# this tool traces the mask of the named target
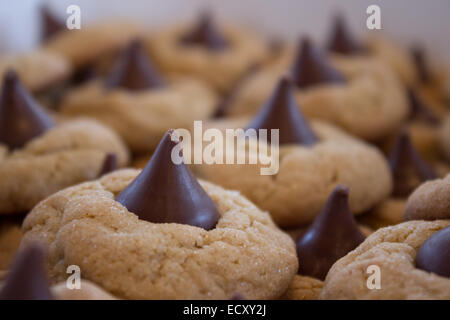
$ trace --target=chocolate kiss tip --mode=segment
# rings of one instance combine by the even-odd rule
[[[49,286],[44,265],[44,252],[41,246],[34,244],[27,247],[18,253],[7,279],[0,291],[0,300],[52,300],[53,298]]]
[[[415,118],[422,119],[427,122],[433,125],[438,125],[440,122],[440,120],[435,114],[425,103],[422,98],[420,98],[412,88],[407,88],[407,93],[409,101],[410,111],[410,118],[414,119]]]
[[[338,185],[331,194],[322,210],[308,229],[300,238],[296,240],[297,252],[300,264],[298,273],[304,275],[324,280],[331,266],[339,259],[358,246],[365,238],[359,229],[350,210],[348,201],[349,195],[349,191],[347,187]]]
[[[4,143],[11,149],[19,148],[35,137],[40,135],[50,128],[54,125],[53,121],[39,105],[30,95],[22,85],[16,73],[11,70],[7,70],[3,78],[2,89],[0,95],[0,143]]]
[[[105,87],[108,89],[119,87],[125,88],[131,90],[141,90],[157,88],[164,86],[165,82],[164,80],[152,63],[142,47],[140,40],[133,40],[127,47],[123,49],[118,58],[111,71],[105,80]]]
[[[212,14],[207,9],[200,14],[198,22],[196,26],[190,31],[181,37],[180,42],[184,45],[202,45],[206,47],[211,50],[219,51],[228,48],[228,43],[226,39],[216,27],[213,21]]]
[[[416,267],[425,271],[434,273],[443,277],[450,278],[450,227],[446,227],[430,236],[421,246],[418,251],[416,258]]]
[[[406,197],[418,186],[412,176],[416,176],[422,182],[438,178],[438,176],[432,167],[424,160],[422,158],[411,142],[410,136],[406,130],[401,130],[401,131],[396,139],[394,146],[389,156],[389,162],[393,176],[394,186],[392,193],[394,197]]]
[[[118,169],[118,159],[116,154],[114,153],[107,153],[104,160],[100,171],[99,176],[100,177],[106,174],[116,170]]]
[[[61,31],[65,29],[65,24],[64,24],[54,16],[47,6],[42,6],[40,10],[41,16],[42,39],[44,40],[48,40],[49,39],[54,35]]]
[[[307,121],[303,116],[293,96],[293,87],[291,79],[285,75],[279,81],[272,95],[247,128],[260,129],[268,129],[267,138],[271,141],[271,129],[279,129],[279,144],[299,144],[307,146],[311,146],[318,142],[318,138],[310,127]]]
[[[173,162],[171,154],[173,149],[178,143],[173,135],[173,131],[169,131],[162,139],[153,155],[141,173],[117,196],[116,200],[141,219],[154,223],[172,223],[185,224],[202,228],[208,230],[213,229],[219,220],[220,215],[215,204],[204,190],[184,163],[177,164]]]
[[[328,46],[328,50],[334,52],[347,55],[359,53],[362,51],[362,48],[352,36],[349,32],[343,16],[339,14],[334,17],[334,23]]]
[[[292,75],[295,85],[300,88],[306,88],[308,87],[326,83],[335,84],[341,84],[346,83],[345,77],[336,69],[329,62],[323,52],[319,51],[319,49],[315,47],[309,39],[305,37],[301,41],[294,62],[292,69]]]

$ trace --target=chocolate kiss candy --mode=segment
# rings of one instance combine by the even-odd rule
[[[357,54],[362,52],[363,50],[362,46],[354,39],[348,30],[344,18],[340,14],[335,17],[332,33],[329,41],[328,50],[334,52],[346,55]]]
[[[180,42],[184,45],[201,45],[206,47],[211,50],[215,50],[219,51],[228,48],[228,43],[224,36],[218,31],[214,24],[210,13],[204,11],[201,15],[197,25],[191,31],[181,37]]]
[[[414,190],[417,185],[416,178],[421,182],[428,180],[436,179],[438,176],[434,171],[421,157],[412,144],[409,135],[406,131],[402,130],[402,131],[397,138],[394,146],[389,156],[389,162],[393,176],[394,186],[392,195],[395,197],[406,197]]]
[[[348,202],[349,192],[348,188],[339,184],[331,194],[322,210],[308,229],[300,238],[296,240],[297,253],[299,261],[299,274],[313,277],[322,280],[324,280],[331,266],[339,259],[355,248],[364,241],[365,237],[359,229],[350,210]]]
[[[426,240],[419,249],[416,258],[416,264],[417,268],[440,275],[445,277],[450,278],[450,226],[435,233]]]
[[[18,253],[9,275],[0,291],[0,300],[52,300],[53,298],[49,288],[49,285],[44,267],[44,253],[41,247],[36,245],[30,245],[22,251]]]
[[[424,48],[417,46],[413,48],[412,48],[411,52],[416,68],[419,78],[422,83],[428,83],[431,79],[430,72],[426,61]]]
[[[292,81],[287,77],[283,77],[278,83],[271,97],[252,121],[247,128],[260,129],[268,129],[267,137],[271,142],[271,129],[279,129],[279,144],[300,144],[308,146],[312,146],[319,140],[310,127],[308,123],[301,113],[292,93]]]
[[[102,165],[102,167],[99,174],[99,177],[116,170],[118,169],[118,162],[117,155],[114,153],[107,153],[107,154]]]
[[[413,89],[409,88],[407,92],[409,101],[410,109],[410,118],[414,119],[415,118],[421,119],[429,123],[437,126],[440,122],[439,118],[433,112],[416,93]]]
[[[164,86],[164,80],[150,61],[143,49],[140,41],[136,40],[130,43],[121,53],[111,71],[105,81],[105,87],[109,89],[117,87],[121,87],[132,90],[141,90],[157,88]]]
[[[40,9],[41,17],[42,40],[47,40],[51,38],[52,36],[65,29],[66,26],[52,14],[48,7],[44,6]]]
[[[215,227],[220,215],[214,203],[200,185],[184,163],[174,164],[171,158],[171,152],[178,142],[172,140],[173,131],[169,131],[162,139],[150,160],[140,174],[117,196],[116,200],[126,207],[129,211],[135,213],[140,219],[155,223],[173,223],[186,224],[203,228],[209,230]]]
[[[292,70],[292,74],[293,80],[297,87],[301,88],[305,88],[316,85],[326,83],[342,84],[347,82],[346,81],[345,77],[331,65],[323,53],[318,50],[306,37],[301,42]]]
[[[33,138],[40,135],[53,126],[53,121],[23,87],[14,71],[9,70],[4,75],[2,89],[0,96],[0,142],[8,145],[11,149],[20,148]]]

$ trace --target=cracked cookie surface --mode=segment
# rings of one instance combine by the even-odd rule
[[[194,167],[194,172],[200,177],[229,189],[239,190],[259,207],[270,212],[275,222],[282,227],[294,227],[311,222],[323,206],[328,196],[337,184],[347,185],[351,189],[350,196],[350,206],[353,213],[358,214],[370,208],[390,194],[392,186],[391,175],[386,160],[378,150],[332,126],[318,121],[312,121],[311,126],[321,140],[311,148],[299,145],[280,145],[279,162],[279,172],[275,175],[260,175],[260,168],[265,166],[260,164],[252,165],[229,165],[209,165],[205,164]],[[248,149],[249,153],[256,153],[259,151]]]
[[[55,283],[66,278],[66,265],[75,264],[81,268],[83,278],[95,282],[117,297],[133,299],[226,299],[238,292],[251,299],[269,299],[279,297],[287,288],[297,270],[298,264],[293,241],[275,226],[268,214],[263,212],[235,191],[228,191],[209,183],[200,181],[201,185],[216,204],[221,216],[215,228],[209,231],[200,228],[175,223],[157,224],[141,220],[113,199],[139,174],[140,170],[124,169],[107,175],[96,181],[84,183],[58,192],[40,203],[27,217],[23,226],[25,234],[23,242],[42,241],[48,250],[48,266],[51,279]]]
[[[319,298],[324,299],[450,299],[450,279],[418,269],[415,265],[416,254],[421,245],[434,233],[449,226],[450,220],[437,220],[432,222],[418,221],[412,221],[393,226],[380,229],[367,238],[363,243],[344,257],[337,261],[330,270],[325,281],[324,286]],[[366,284],[369,275],[365,272],[370,265],[377,265],[381,272],[381,289],[375,290],[369,290]]]

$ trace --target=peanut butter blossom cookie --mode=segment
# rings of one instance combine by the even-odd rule
[[[334,264],[327,276],[320,298],[329,299],[450,299],[450,197],[450,175],[443,179],[439,179],[425,183],[418,188],[409,198],[405,210],[405,219],[412,220],[390,227],[380,229],[367,238],[361,245]],[[367,268],[376,265],[380,271],[381,288],[372,291],[367,284],[368,279]]]
[[[361,217],[361,221],[366,224],[375,229],[403,222],[403,213],[408,196],[422,183],[428,180],[436,179],[438,175],[432,165],[423,159],[412,143],[410,136],[407,131],[402,130],[397,137],[393,147],[389,155],[389,162],[393,178],[393,189],[390,196]]]
[[[123,138],[131,149],[136,152],[151,152],[156,148],[158,142],[167,130],[172,127],[189,127],[193,121],[208,118],[213,112],[216,97],[213,91],[208,87],[196,80],[183,78],[170,81],[163,78],[146,55],[139,41],[133,41],[122,51],[110,72],[104,80],[92,81],[69,93],[62,106],[61,113],[69,117],[88,116],[98,120],[108,125],[117,131]]]
[[[116,154],[119,164],[123,167],[128,161],[128,151],[119,137],[109,129],[91,120],[79,120],[57,124],[50,117],[29,94],[21,84],[16,74],[11,71],[4,76],[0,99],[0,174],[3,178],[0,182],[0,214],[14,214],[26,212],[41,200],[53,193],[71,185],[98,177],[103,162],[108,152]]]
[[[364,55],[354,56],[334,55],[331,60],[308,39],[303,38],[296,53],[289,51],[279,63],[262,69],[244,83],[239,93],[227,110],[229,116],[247,115],[255,113],[267,98],[271,89],[281,75],[289,69],[294,81],[294,96],[306,116],[326,120],[363,139],[375,140],[387,135],[395,130],[400,123],[406,118],[408,109],[404,90],[396,77],[382,61],[373,57]]]
[[[254,63],[263,61],[267,55],[268,51],[263,42],[256,36],[243,30],[232,27],[216,26],[210,14],[205,12],[199,17],[199,21],[193,26],[179,26],[162,31],[149,40],[149,48],[158,64],[164,71],[171,73],[195,76],[211,84],[222,93],[229,91],[239,77]]]
[[[284,227],[295,227],[312,222],[325,203],[328,196],[338,184],[345,184],[351,189],[350,204],[353,212],[357,214],[367,210],[389,195],[392,187],[388,165],[383,156],[378,150],[330,125],[316,121],[309,123],[302,115],[293,95],[293,83],[287,78],[281,78],[270,98],[262,108],[260,112],[247,127],[255,129],[268,129],[269,143],[272,129],[279,129],[279,151],[271,155],[273,159],[279,159],[279,170],[273,175],[260,175],[260,169],[265,166],[261,163],[255,164],[212,165],[206,164],[198,165],[194,168],[199,176],[227,188],[238,190],[261,208],[269,211],[276,223]],[[247,150],[249,157],[257,156],[259,151],[249,145]],[[225,144],[225,148],[233,148],[234,145]],[[225,153],[235,151],[225,149]]]
[[[365,237],[356,223],[350,210],[348,201],[349,191],[346,187],[339,185],[333,191],[322,210],[317,216],[312,224],[303,235],[296,240],[297,254],[299,261],[299,268],[298,272],[286,293],[284,294],[284,298],[297,300],[312,299],[317,299],[320,293],[323,281],[332,265],[339,259],[355,248],[364,241]]]
[[[52,282],[64,281],[66,274],[66,267],[74,263],[80,267],[84,279],[92,281],[119,298],[138,299],[228,299],[237,292],[250,299],[267,299],[279,297],[287,288],[297,270],[298,265],[293,240],[275,226],[268,214],[263,212],[235,191],[228,191],[210,183],[197,180],[183,163],[174,164],[170,156],[178,138],[171,131],[164,136],[150,161],[142,171],[131,169],[115,171],[96,181],[88,182],[59,192],[44,200],[31,211],[24,223],[24,243],[37,240],[44,243],[48,251],[48,268]]]

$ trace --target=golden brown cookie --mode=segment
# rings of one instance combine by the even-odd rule
[[[446,219],[450,219],[450,174],[444,178],[427,182],[423,184],[412,193],[407,202],[404,213],[404,220],[425,220]]]
[[[417,268],[415,262],[417,253],[422,244],[432,235],[438,231],[450,226],[450,220],[437,220],[432,222],[416,221],[407,222],[394,226],[380,229],[367,238],[361,245],[334,264],[328,274],[319,298],[324,299],[437,299],[450,299],[450,279]],[[379,267],[381,278],[381,289],[369,289],[367,282],[370,275],[367,271],[369,266],[375,266]]]
[[[102,122],[114,129],[125,141],[132,151],[141,152],[148,152],[153,151],[164,133],[171,128],[187,128],[191,126],[194,120],[206,119],[212,114],[216,98],[214,93],[207,87],[201,83],[192,79],[179,79],[166,87],[158,89],[138,92],[132,92],[125,89],[117,88],[110,91],[105,91],[101,82],[91,82],[69,93],[61,109],[62,114],[69,117],[88,116]]]
[[[6,71],[11,69],[16,71],[24,83],[25,87],[34,92],[40,91],[66,79],[71,74],[71,65],[62,55],[48,50],[40,49],[26,54],[5,56],[0,57],[0,78],[3,78]]]
[[[216,45],[212,48],[198,40],[199,44],[192,44],[186,45],[182,43],[182,39],[186,37],[186,32],[192,32],[188,26],[184,25],[180,25],[162,31],[154,35],[148,42],[149,50],[157,63],[165,72],[173,74],[194,76],[199,78],[210,84],[220,92],[225,92],[229,90],[243,73],[253,64],[263,61],[268,56],[268,51],[263,41],[257,36],[251,33],[241,29],[229,26],[221,26],[217,33],[223,33],[223,37],[222,41],[226,44],[219,47]],[[210,20],[206,22],[200,21],[198,28],[204,28],[202,25],[208,24],[206,28],[212,28]],[[201,19],[211,19],[208,17],[202,17]]]
[[[300,145],[281,145],[279,152],[279,172],[274,175],[261,175],[260,170],[265,165],[213,165],[203,164],[195,167],[195,172],[201,177],[229,189],[238,190],[262,209],[269,211],[276,223],[285,228],[294,227],[311,222],[322,207],[331,191],[336,185],[341,184],[349,186],[351,190],[350,205],[354,214],[358,214],[364,212],[389,195],[392,187],[391,177],[387,163],[382,154],[378,150],[334,127],[323,122],[312,121],[311,125],[314,131],[318,136],[320,141],[312,147],[308,147]],[[247,154],[258,153],[257,149],[250,149],[252,145],[247,145]]]
[[[39,240],[44,242],[48,251],[48,267],[52,282],[62,281],[66,278],[65,268],[72,263],[80,267],[84,279],[95,282],[117,297],[135,299],[225,299],[238,292],[251,299],[267,299],[279,297],[287,288],[298,267],[293,241],[287,235],[277,229],[267,213],[263,212],[235,191],[228,191],[207,182],[199,182],[215,203],[220,213],[218,224],[209,231],[201,228],[175,223],[158,224],[142,220],[113,199],[139,174],[138,170],[127,169],[114,172],[96,181],[86,183],[60,191],[43,201],[33,209],[24,222],[24,243]]]
[[[113,153],[117,155],[119,165],[124,167],[128,162],[128,151],[120,138],[108,128],[92,120],[82,119],[58,125],[50,129],[43,134],[31,140],[23,147],[7,153],[0,160],[0,174],[3,178],[0,182],[0,214],[24,212],[29,210],[40,201],[54,192],[74,184],[97,178],[103,162],[107,153]]]

